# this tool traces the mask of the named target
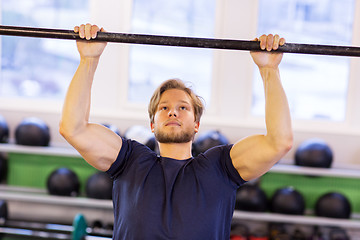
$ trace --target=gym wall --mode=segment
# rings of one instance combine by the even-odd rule
[[[214,56],[214,71],[213,76],[214,100],[212,105],[207,109],[201,125],[200,131],[210,129],[219,129],[233,142],[243,137],[251,134],[264,133],[264,121],[262,117],[255,117],[250,114],[252,80],[254,71],[254,66],[248,52],[222,51],[215,51]],[[135,124],[149,126],[146,105],[131,104],[126,102],[126,94],[128,74],[128,62],[129,46],[125,44],[109,44],[101,60],[95,79],[93,94],[91,118],[94,122],[115,124],[123,131]],[[328,142],[335,152],[335,164],[358,164],[358,142],[360,135],[360,112],[355,104],[359,98],[360,86],[357,80],[360,75],[360,63],[358,58],[352,58],[348,100],[349,104],[346,122],[304,121],[294,119],[293,123],[294,133],[294,147],[307,138],[317,137],[322,138]],[[252,39],[256,34],[258,2],[249,0],[243,1],[230,0],[225,2],[219,0],[217,10],[216,37],[222,38],[245,39]],[[58,133],[58,127],[62,105],[62,100],[56,101],[45,101],[9,99],[1,99],[0,104],[0,112],[10,124],[11,133],[22,119],[29,116],[36,116],[41,118],[49,124],[51,131],[53,145],[66,145],[65,141]],[[110,31],[119,32],[127,32],[130,27],[131,0],[113,1],[111,4],[105,5],[96,1],[92,2],[91,21],[105,27]],[[360,45],[360,10],[356,10],[354,26],[354,45]],[[293,159],[293,150],[285,158]]]

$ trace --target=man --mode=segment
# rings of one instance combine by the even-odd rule
[[[251,136],[240,140],[234,144],[213,148],[205,153],[193,158],[191,154],[191,147],[194,136],[199,129],[203,107],[199,98],[179,80],[174,79],[166,81],[155,91],[149,106],[150,126],[159,144],[160,156],[158,156],[147,147],[135,141],[123,139],[102,125],[89,123],[90,100],[91,88],[96,67],[107,43],[90,41],[76,41],[80,56],[80,64],[70,84],[64,105],[60,128],[60,132],[70,144],[76,148],[86,161],[97,169],[108,172],[114,181],[113,195],[114,207],[114,239],[184,239],[188,240],[217,239],[229,239],[231,221],[234,208],[237,188],[245,182],[260,176],[267,171],[288,152],[292,145],[292,131],[288,103],[280,81],[278,66],[282,58],[282,53],[270,53],[286,41],[277,35],[264,35],[259,38],[261,48],[268,51],[250,53],[259,68],[264,84],[266,104],[265,114],[267,134]],[[83,39],[95,39],[98,31],[105,31],[94,25],[86,24],[74,29]]]

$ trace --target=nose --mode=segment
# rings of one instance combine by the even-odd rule
[[[177,113],[176,113],[175,109],[170,109],[169,113],[169,117],[177,117]]]

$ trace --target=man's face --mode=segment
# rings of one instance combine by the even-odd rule
[[[157,140],[161,143],[183,143],[192,141],[196,132],[198,132],[199,127],[199,123],[195,121],[194,110],[189,95],[185,91],[176,89],[170,89],[165,91],[162,95],[160,99],[159,104],[154,117],[154,123],[151,123],[151,129],[154,133]]]

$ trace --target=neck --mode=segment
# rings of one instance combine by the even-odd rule
[[[183,160],[188,159],[192,157],[192,152],[191,154],[192,146],[192,141],[185,143],[159,143],[159,145],[160,155],[163,157],[174,158],[172,159]]]

